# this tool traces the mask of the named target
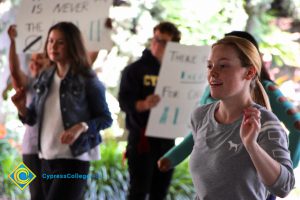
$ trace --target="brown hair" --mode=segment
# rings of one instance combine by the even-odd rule
[[[241,62],[242,67],[249,68],[247,67],[253,66],[255,67],[257,74],[252,80],[250,87],[251,95],[254,101],[259,104],[265,107],[269,110],[271,110],[269,99],[259,79],[262,67],[262,61],[259,53],[256,47],[251,42],[246,39],[234,36],[227,36],[222,39],[216,42],[212,47],[222,44],[225,45],[229,45],[233,47],[236,51]]]
[[[153,32],[156,32],[154,31],[158,30],[162,33],[166,33],[170,35],[171,35],[172,39],[171,40],[175,42],[179,42],[181,38],[181,33],[173,23],[165,21],[166,22],[161,22],[153,28]]]

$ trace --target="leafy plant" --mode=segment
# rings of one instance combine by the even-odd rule
[[[21,161],[21,157],[20,153],[15,147],[15,141],[14,139],[10,137],[10,132],[9,130],[6,138],[0,139],[0,172],[1,176],[0,177],[0,198],[5,197],[12,199],[24,199],[28,198],[28,188],[22,191],[8,178],[8,176],[15,168]]]
[[[2,102],[1,110],[5,113],[5,122],[3,127],[1,124],[0,137],[0,199],[4,198],[8,198],[13,200],[16,199],[29,199],[29,190],[27,186],[23,191],[18,188],[8,177],[8,176],[18,165],[22,160],[21,155],[21,136],[24,131],[24,127],[20,121],[17,118],[16,108],[12,104],[11,100],[6,100]],[[10,99],[14,92],[10,91],[8,93],[8,99]]]
[[[85,199],[101,199],[105,200],[116,199],[125,199],[128,186],[128,174],[126,165],[123,165],[122,160],[122,152],[121,148],[125,146],[122,143],[118,144],[115,140],[110,140],[100,145],[101,153],[101,159],[97,161],[93,161],[91,164],[90,173],[91,177],[88,181],[88,187],[85,195]]]

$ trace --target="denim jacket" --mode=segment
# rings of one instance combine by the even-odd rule
[[[98,145],[102,140],[99,131],[111,126],[112,122],[110,111],[109,111],[105,96],[105,86],[100,82],[95,74],[89,78],[78,74],[74,74],[70,69],[65,78],[61,81],[60,90],[60,101],[63,124],[65,130],[80,122],[86,122],[88,125],[88,130],[80,135],[78,139],[70,146],[71,152],[74,157],[86,152]],[[39,138],[39,151],[40,149],[41,129],[43,120],[44,104],[48,94],[54,75],[56,71],[56,67],[52,67],[49,69],[44,71],[39,77],[34,86],[36,93],[32,102],[28,109],[27,115],[20,119],[25,123],[32,125],[38,122]]]

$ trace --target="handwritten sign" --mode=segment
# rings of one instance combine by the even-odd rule
[[[189,133],[189,125],[191,114],[192,112],[198,104],[207,84],[207,61],[210,48],[209,46],[190,46],[169,42],[166,48],[161,67],[159,77],[155,91],[161,98],[161,100],[157,106],[151,110],[149,119],[146,131],[146,135],[149,136],[164,138],[170,138],[183,137]]]
[[[112,42],[110,38],[110,30],[105,27],[105,23],[109,13],[109,8],[112,4],[112,0],[23,0],[21,3],[17,13],[16,21],[18,32],[17,42],[18,52],[32,53],[35,52],[42,52],[43,50],[48,31],[51,26],[61,21],[67,21],[72,22],[79,27],[82,33],[88,50],[91,51],[97,51],[100,49],[108,49],[112,47]]]

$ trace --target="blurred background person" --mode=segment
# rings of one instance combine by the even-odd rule
[[[173,170],[163,173],[159,171],[156,163],[162,155],[174,146],[174,139],[168,139],[149,137],[145,136],[145,131],[149,116],[150,110],[158,104],[160,99],[158,95],[154,94],[160,68],[167,42],[170,41],[179,42],[181,37],[180,32],[174,24],[169,22],[161,22],[153,28],[153,37],[151,41],[150,48],[144,50],[141,58],[124,68],[122,73],[118,97],[121,109],[126,113],[126,127],[129,132],[127,141],[126,154],[128,161],[129,172],[130,178],[128,196],[128,200],[146,200],[144,199],[162,200],[166,197],[173,173]]]
[[[45,68],[49,65],[49,60],[43,55],[45,54],[37,53],[32,54],[29,63],[29,75],[26,74],[21,68],[18,56],[16,52],[16,40],[17,34],[16,25],[11,25],[8,30],[8,35],[10,39],[9,60],[10,77],[11,83],[14,89],[24,88],[26,94],[26,98],[27,106],[32,101],[34,94],[34,89],[33,87],[34,81]],[[44,199],[43,194],[41,180],[41,162],[38,156],[38,131],[36,125],[32,126],[25,125],[26,127],[25,132],[23,137],[22,148],[22,156],[24,164],[37,176],[29,185],[30,195],[32,200],[37,200]]]

